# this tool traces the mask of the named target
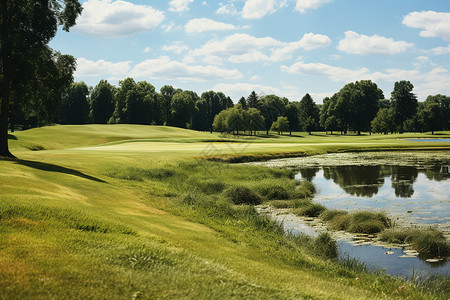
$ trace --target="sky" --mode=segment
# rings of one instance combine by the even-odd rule
[[[81,2],[84,9],[75,26],[68,33],[60,30],[50,44],[53,49],[73,56],[78,60],[74,79],[95,87],[102,78],[117,86],[119,81],[128,77],[151,83],[158,90],[165,85],[201,93],[210,90],[224,93],[236,102],[243,96],[247,97],[254,89],[259,95],[275,94],[298,102],[308,92],[316,103],[322,103],[323,98],[338,92],[345,84],[359,80],[372,80],[383,90],[385,97],[389,98],[396,81],[407,80],[412,82],[419,101],[424,101],[428,95],[443,94],[450,95],[450,0],[381,0],[373,1],[351,0],[187,0],[156,1],[146,0],[86,0]]]

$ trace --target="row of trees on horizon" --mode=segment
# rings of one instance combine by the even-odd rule
[[[416,132],[450,130],[450,97],[442,95],[428,96],[424,102],[419,102],[413,91],[413,84],[408,81],[400,81],[395,83],[390,99],[386,99],[382,90],[371,80],[363,80],[349,83],[331,97],[326,97],[320,105],[316,104],[310,95],[306,94],[300,101],[294,101],[274,95],[258,95],[254,91],[234,104],[231,98],[221,92],[207,91],[198,96],[195,92],[173,88],[169,85],[164,85],[158,93],[153,85],[145,81],[136,82],[131,77],[120,81],[118,88],[102,79],[95,87],[89,87],[83,82],[73,82],[64,94],[51,123],[48,117],[41,117],[38,111],[27,111],[11,104],[10,127],[13,131],[16,125],[28,128],[56,123],[65,124],[124,124],[165,125],[202,131],[256,134],[257,131],[265,131],[268,135],[270,130],[278,132],[306,131],[310,134],[314,131],[340,132],[345,135],[348,131],[363,132],[390,133],[407,131]]]

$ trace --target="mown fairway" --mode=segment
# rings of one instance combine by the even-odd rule
[[[256,157],[260,155],[281,155],[285,152],[304,154],[369,149],[414,148],[450,148],[450,143],[410,142],[404,138],[433,137],[427,134],[354,136],[296,134],[292,136],[248,137],[231,137],[168,127],[120,125],[85,125],[81,126],[54,126],[13,133],[9,141],[17,160],[0,160],[0,299],[38,298],[202,298],[206,299],[233,298],[276,298],[347,299],[400,298],[429,299],[448,296],[448,281],[429,282],[429,289],[399,280],[362,272],[358,266],[349,267],[315,256],[312,240],[286,236],[274,223],[257,217],[251,207],[232,205],[225,194],[227,190],[236,186],[244,186],[260,192],[267,186],[283,186],[292,198],[302,197],[289,171],[205,161],[204,157]],[[449,133],[438,137],[450,137]]]

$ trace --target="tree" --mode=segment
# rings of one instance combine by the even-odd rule
[[[249,127],[251,135],[253,130],[255,135],[256,135],[256,131],[259,130],[264,130],[264,118],[259,110],[255,108],[249,108],[247,112],[249,120]]]
[[[241,104],[243,109],[248,109],[247,100],[246,101],[245,97],[241,97],[239,101],[238,100],[238,104]]]
[[[191,128],[194,115],[195,111],[195,102],[199,99],[197,95],[193,92],[189,91],[184,91],[174,95],[172,99],[171,111],[171,115],[172,125],[177,127],[186,128]]]
[[[333,115],[330,115],[325,121],[323,127],[324,127],[326,131],[330,131],[331,135],[333,135],[333,131],[334,131],[338,130],[339,126],[339,123],[337,117]]]
[[[250,95],[248,96],[247,101],[247,106],[250,108],[254,107],[257,108],[258,106],[259,98],[255,91],[252,91]]]
[[[266,134],[268,135],[272,125],[277,119],[280,116],[284,116],[286,112],[286,106],[285,101],[281,98],[275,95],[268,95],[261,98],[258,103],[258,108],[261,112],[264,118],[265,124]]]
[[[372,132],[381,133],[387,134],[389,132],[393,133],[395,130],[395,114],[393,108],[381,108],[378,112],[376,116],[372,121],[371,124],[372,129],[371,127]]]
[[[345,116],[346,123],[350,125],[352,129],[358,132],[358,136],[364,130],[370,130],[370,125],[378,110],[379,99],[384,98],[382,91],[378,89],[377,85],[369,80],[364,80],[347,84],[339,91],[339,98],[346,111]]]
[[[286,106],[286,115],[289,122],[289,129],[290,135],[292,135],[292,131],[300,129],[299,128],[299,124],[300,126],[299,119],[299,111],[297,108],[297,106],[292,103],[291,103],[287,105]]]
[[[278,134],[285,132],[289,130],[289,122],[287,118],[288,117],[281,117],[281,116],[277,118],[277,121],[273,122],[272,127],[271,125],[271,130],[274,131],[278,132]]]
[[[44,118],[48,117],[57,112],[62,93],[72,81],[75,64],[73,57],[61,55],[47,46],[50,41],[56,34],[59,24],[66,31],[75,24],[75,20],[82,10],[81,4],[77,0],[53,1],[43,0],[17,0],[11,1],[1,0],[0,5],[0,21],[1,25],[0,34],[0,87],[1,91],[0,118],[0,156],[12,156],[8,147],[8,128],[11,100],[15,101],[15,107],[19,107],[24,110],[31,106],[39,107],[37,112],[42,113]],[[26,86],[28,91],[23,91]]]
[[[92,91],[91,96],[91,108],[90,112],[93,124],[106,124],[112,115],[114,111],[115,106],[113,96],[115,92],[115,88],[105,80],[101,80],[97,85]]]
[[[83,82],[78,82],[71,85],[62,101],[61,110],[61,124],[84,124],[88,123],[89,117],[89,104],[88,99],[89,91],[87,85]]]
[[[309,94],[306,94],[301,100],[299,106],[299,115],[300,123],[305,131],[308,131],[311,135],[311,131],[315,129],[316,128],[316,124],[319,120],[319,111],[317,105]]]
[[[404,122],[408,119],[412,117],[417,111],[418,103],[416,95],[412,93],[414,87],[412,83],[408,81],[401,81],[399,82],[395,82],[393,92],[392,90],[391,97],[392,105],[394,109],[397,124],[399,128],[400,133],[403,133],[404,129]]]

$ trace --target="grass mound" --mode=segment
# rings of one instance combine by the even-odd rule
[[[227,190],[226,193],[230,200],[235,204],[246,204],[257,205],[262,203],[262,199],[259,195],[249,188],[247,187],[241,187],[237,186],[239,187],[233,187]]]
[[[381,232],[387,228],[391,228],[391,222],[385,213],[361,211],[362,212],[349,213],[345,211],[341,210],[331,210],[325,211],[319,217],[329,225],[331,229],[336,230],[341,230],[356,233],[372,234]]]
[[[318,217],[322,212],[326,210],[325,206],[324,206],[321,204],[311,203],[309,203],[301,207],[297,208],[293,210],[293,213],[300,216],[314,217]]]
[[[435,256],[442,257],[446,257],[450,255],[450,246],[442,232],[434,229],[420,230],[422,229],[401,229],[403,230],[395,229],[386,230],[379,235],[380,239],[387,242],[392,243],[397,243],[401,244],[406,243],[411,244],[411,247],[422,255],[429,257]]]

